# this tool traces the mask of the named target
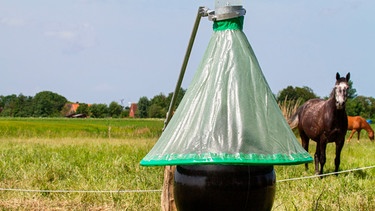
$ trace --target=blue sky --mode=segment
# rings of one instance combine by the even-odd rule
[[[161,0],[157,1],[134,0],[72,0],[58,1],[36,0],[30,1],[0,0],[0,95],[19,94],[30,96],[45,90],[52,91],[64,96],[69,100],[87,103],[108,103],[115,101],[120,103],[137,102],[140,97],[145,96],[151,98],[160,93],[168,94],[174,90],[198,7],[205,6],[214,9],[214,1]],[[344,75],[349,71],[358,95],[375,97],[374,79],[375,75],[375,1],[371,0],[268,0],[250,1],[244,0],[243,4],[246,10],[244,31],[253,48],[272,91],[276,93],[290,85],[295,86],[308,86],[320,97],[328,96],[333,87],[336,71]],[[187,88],[207,46],[212,33],[212,23],[206,18],[202,18],[182,87]]]

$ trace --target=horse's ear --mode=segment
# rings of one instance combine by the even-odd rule
[[[339,80],[340,79],[340,75],[337,71],[336,76],[336,80]]]
[[[346,81],[348,82],[350,79],[350,72],[348,72],[346,76]]]

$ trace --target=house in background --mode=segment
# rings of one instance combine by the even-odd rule
[[[134,118],[136,115],[137,107],[137,103],[131,103],[129,114],[129,118],[130,117]]]
[[[76,112],[78,107],[80,106],[79,103],[68,103],[64,106],[67,108],[65,108],[66,110],[65,117],[72,118],[85,118],[88,116],[85,114],[77,114]],[[87,106],[91,106],[90,104]]]
[[[66,117],[72,117],[75,113],[76,115],[76,111],[79,106],[79,103],[66,103],[63,110],[64,110],[65,116]]]

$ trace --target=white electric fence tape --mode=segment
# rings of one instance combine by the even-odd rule
[[[97,190],[33,190],[25,189],[5,188],[0,188],[0,191],[5,191],[26,192],[40,192],[47,193],[45,192],[52,193],[145,193],[156,192],[160,192],[163,190],[110,190],[101,190],[103,191]],[[369,167],[364,167],[336,172],[329,173],[318,175],[308,176],[296,178],[277,180],[277,182],[282,182],[291,181],[321,177],[345,173],[368,169],[375,168],[375,166],[367,166]]]

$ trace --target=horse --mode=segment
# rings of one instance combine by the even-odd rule
[[[292,129],[297,127],[301,138],[303,148],[308,152],[309,144],[309,140],[311,139],[317,143],[316,150],[314,157],[315,169],[315,174],[319,175],[323,174],[323,170],[326,160],[326,147],[328,143],[335,142],[336,147],[335,168],[335,172],[339,171],[340,159],[340,155],[345,142],[345,137],[348,124],[345,106],[349,87],[348,82],[350,78],[350,72],[344,77],[340,77],[340,73],[336,73],[336,82],[328,100],[324,100],[318,98],[309,100],[299,107],[295,113],[290,117],[289,124]],[[308,164],[305,164],[305,169],[308,170]]]
[[[368,134],[370,140],[374,141],[374,131],[364,118],[363,118],[360,116],[348,116],[348,130],[351,130],[351,133],[348,139],[347,138],[347,142],[350,142],[350,140],[356,131],[358,134],[358,142],[360,138],[360,133],[362,129],[366,130]]]

